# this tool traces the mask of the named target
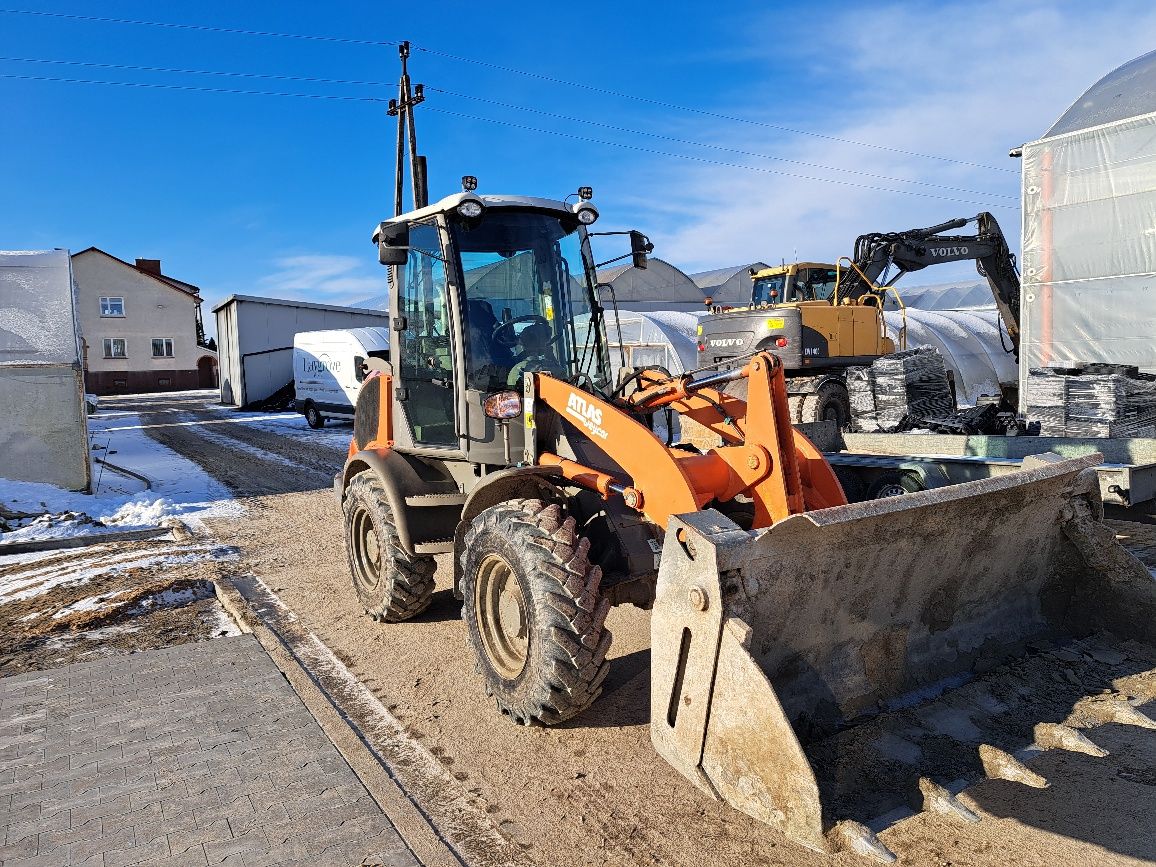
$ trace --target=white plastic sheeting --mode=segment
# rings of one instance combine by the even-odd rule
[[[623,355],[617,350],[620,342],[625,353],[627,367],[661,366],[673,374],[680,374],[695,367],[697,363],[696,331],[700,314],[680,311],[635,312],[621,311],[618,325],[611,312],[606,317],[612,369],[616,379]]]
[[[761,261],[739,266],[734,266],[690,274],[690,278],[706,297],[710,297],[714,304],[732,306],[751,304],[753,282],[749,272],[753,269],[757,271],[770,267]]]
[[[80,354],[72,286],[71,260],[67,250],[45,251],[0,251],[0,364],[77,364],[80,359]]]
[[[1004,345],[1011,347],[996,308],[963,310],[925,310],[908,306],[906,313],[906,347],[932,346],[938,350],[955,379],[958,402],[962,405],[975,405],[981,395],[999,395],[1001,384],[1014,386],[1017,382],[1017,367],[1014,355],[1004,350]],[[905,321],[900,311],[884,311],[888,332],[899,345],[898,335]]]
[[[1023,252],[1021,408],[1027,404],[1030,368],[1094,362],[1135,365],[1147,371],[1156,370],[1156,93],[1156,55],[1156,51],[1124,65],[1097,83],[1058,120],[1047,137],[1023,146]]]
[[[900,284],[896,288],[904,305],[929,310],[954,310],[984,308],[995,309],[991,287],[984,279],[970,283],[947,283],[907,288]],[[885,309],[899,309],[894,294],[889,292],[885,300]]]
[[[24,482],[39,482],[73,490],[87,490],[90,480],[86,414],[70,254],[65,250],[30,252],[0,252],[0,408],[0,477]]]
[[[620,310],[655,311],[675,310],[696,311],[704,309],[704,294],[694,282],[681,270],[661,259],[649,258],[647,269],[638,269],[629,264],[601,271],[598,275],[599,283],[611,285]],[[611,299],[604,289],[602,299],[608,307]]]

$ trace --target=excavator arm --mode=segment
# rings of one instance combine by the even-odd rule
[[[935,265],[959,261],[975,261],[978,272],[986,278],[1012,344],[1012,349],[1018,358],[1020,326],[1020,284],[1015,259],[994,216],[986,211],[970,219],[958,218],[936,226],[893,233],[871,233],[860,236],[855,243],[854,265],[839,287],[838,298],[855,302],[869,295],[879,296],[882,289],[894,285],[904,274]],[[971,222],[978,224],[975,235],[944,235]]]

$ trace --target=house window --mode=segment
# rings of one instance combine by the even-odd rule
[[[169,358],[173,357],[173,340],[170,338],[153,338],[151,342],[152,344],[152,354],[154,358]]]
[[[101,296],[100,301],[101,317],[124,317],[124,301],[123,297],[108,296],[109,297]]]
[[[104,346],[104,358],[123,358],[127,357],[127,343],[125,339],[121,338],[105,338],[103,342]]]

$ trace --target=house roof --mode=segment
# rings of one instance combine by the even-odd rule
[[[91,252],[99,253],[143,275],[192,297],[199,301],[201,300],[199,286],[164,275],[159,275],[144,269],[139,268],[134,264],[118,258],[95,246],[92,246],[73,255],[73,258]]]

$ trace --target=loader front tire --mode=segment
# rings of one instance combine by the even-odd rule
[[[344,505],[346,551],[354,588],[366,613],[378,621],[399,622],[414,618],[429,606],[434,589],[435,562],[432,556],[410,556],[401,547],[394,518],[388,502],[383,484],[373,472],[366,470],[354,476],[346,489]]]
[[[610,605],[600,592],[601,570],[589,561],[589,540],[577,536],[574,518],[565,516],[560,504],[522,498],[499,504],[478,514],[464,536],[461,557],[462,614],[478,671],[500,710],[521,724],[556,724],[576,716],[597,698],[610,666],[606,656],[612,639],[604,624]]]

